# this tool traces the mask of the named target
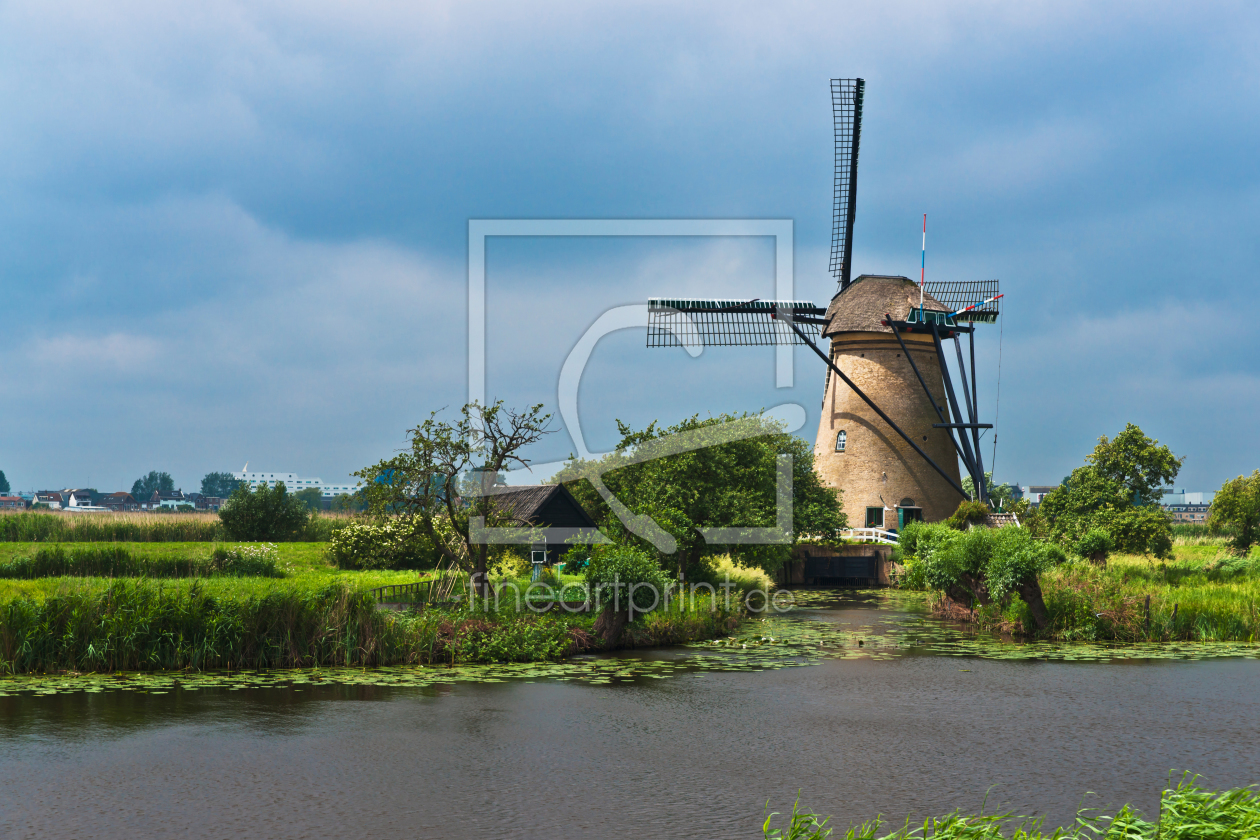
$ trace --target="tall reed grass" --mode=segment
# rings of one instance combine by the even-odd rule
[[[19,512],[0,514],[0,542],[213,542],[227,540],[226,533],[217,513],[52,513]],[[297,541],[327,542],[335,530],[350,521],[348,516],[341,514],[320,514],[311,517]]]
[[[1126,806],[1114,815],[1099,815],[1082,810],[1073,826],[1047,830],[1041,818],[1020,817],[1009,814],[966,814],[956,811],[943,817],[929,818],[920,825],[911,826],[908,821],[902,828],[886,833],[881,818],[850,828],[843,836],[847,840],[1002,840],[1205,840],[1249,840],[1260,836],[1260,800],[1255,785],[1219,792],[1208,790],[1198,784],[1198,777],[1186,774],[1176,786],[1162,791],[1159,813],[1154,821],[1145,820],[1133,807]],[[826,825],[830,819],[799,809],[799,800],[783,827],[771,827],[775,813],[768,816],[763,826],[764,840],[821,840],[833,836],[834,830]]]
[[[274,549],[249,547],[237,548],[216,547],[209,557],[145,557],[120,546],[77,546],[68,550],[60,543],[38,549],[33,557],[20,558],[0,565],[0,579],[30,580],[51,577],[142,577],[167,578],[206,577],[220,575],[243,577],[282,577]]]
[[[340,580],[319,587],[292,580],[274,584],[244,580],[228,597],[214,579],[167,583],[142,579],[113,581],[106,586],[65,582],[42,598],[14,597],[0,604],[0,673],[48,673],[71,671],[221,669],[404,665],[442,663],[549,660],[601,647],[592,631],[594,616],[554,610],[541,616],[528,611],[473,611],[458,607],[431,607],[422,611],[401,613],[379,609],[369,591]],[[628,627],[621,645],[673,643],[713,637],[732,629],[735,617],[722,611],[651,615]]]

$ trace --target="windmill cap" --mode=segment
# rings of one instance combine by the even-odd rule
[[[892,333],[891,328],[882,324],[888,314],[895,320],[904,320],[912,309],[918,309],[920,288],[917,282],[907,277],[863,274],[855,279],[832,299],[825,316],[828,322],[823,331],[823,337],[845,332],[873,332]],[[923,296],[924,310],[947,312],[951,311],[926,292]]]

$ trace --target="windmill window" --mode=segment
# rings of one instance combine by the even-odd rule
[[[837,434],[835,446],[835,452],[844,452],[846,448],[847,435],[845,430],[840,430]]]
[[[881,507],[866,507],[866,514],[865,527],[870,528],[878,528],[882,529],[884,526],[884,509]]]

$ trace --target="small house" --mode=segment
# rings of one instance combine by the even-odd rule
[[[556,563],[569,548],[568,538],[583,533],[597,533],[596,523],[563,484],[517,487],[496,487],[491,494],[496,510],[511,517],[517,527],[530,527],[556,529],[545,542],[534,546],[538,549],[546,548],[548,565]]]

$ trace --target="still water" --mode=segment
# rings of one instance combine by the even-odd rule
[[[621,677],[589,680],[531,672],[499,682],[376,685],[301,681],[277,686],[162,687],[163,693],[109,690],[36,695],[25,689],[0,698],[0,838],[168,838],[757,837],[766,801],[782,812],[796,799],[843,827],[880,813],[895,821],[981,805],[1046,816],[1052,824],[1067,823],[1080,806],[1111,808],[1131,801],[1151,814],[1171,768],[1194,770],[1217,788],[1260,782],[1260,661],[1251,658],[1066,660],[1072,648],[1045,659],[1012,658],[1009,646],[990,659],[973,643],[949,650],[921,614],[881,596],[837,596],[762,627],[759,634],[827,631],[845,655],[735,662],[736,671],[693,664],[709,650],[688,648],[586,663],[593,669],[617,667]]]

